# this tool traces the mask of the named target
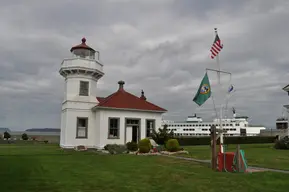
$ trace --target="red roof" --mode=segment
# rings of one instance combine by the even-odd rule
[[[124,90],[123,87],[124,82],[123,81],[119,81],[119,90],[116,92],[105,98],[103,97],[97,97],[97,98],[99,102],[98,106],[101,107],[110,108],[129,109],[139,110],[142,111],[142,110],[147,111],[151,111],[166,112],[167,110],[162,108],[147,101],[142,96],[141,98],[134,95]]]
[[[82,38],[82,43],[71,48],[70,52],[71,50],[71,52],[76,49],[85,49],[90,50],[94,52],[96,51],[87,45],[86,44],[86,39],[84,38]]]

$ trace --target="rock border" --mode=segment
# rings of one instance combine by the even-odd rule
[[[163,151],[159,152],[162,154],[169,155],[182,154],[189,154],[189,152],[184,150],[175,152]]]
[[[167,151],[153,152],[152,151],[148,153],[140,153],[137,151],[133,152],[129,152],[128,154],[135,155],[168,155],[183,154],[190,154],[188,153],[190,152],[186,151],[182,150],[184,151],[171,152]]]
[[[87,151],[88,150],[86,146],[80,145],[73,148],[75,149],[73,150],[78,151]]]

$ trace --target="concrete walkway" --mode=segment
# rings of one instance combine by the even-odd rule
[[[259,167],[253,166],[249,166],[248,169],[253,172],[268,171],[274,172],[283,173],[289,174],[289,171],[285,170],[276,169],[268,168]],[[162,156],[163,156],[179,159],[185,160],[192,161],[200,163],[204,163],[209,164],[211,163],[211,160],[202,160],[193,158],[177,156],[168,155],[162,154]]]

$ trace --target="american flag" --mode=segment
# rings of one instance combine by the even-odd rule
[[[213,58],[216,57],[219,53],[223,47],[223,44],[221,44],[221,41],[217,33],[213,44],[210,50],[211,54],[211,59],[215,59]]]

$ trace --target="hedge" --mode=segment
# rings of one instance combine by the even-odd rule
[[[33,144],[37,144],[35,143],[40,144],[44,143],[48,143],[50,142],[46,140],[44,141],[40,141],[24,140],[4,140],[0,139],[0,145],[2,144],[6,145],[7,144],[15,144],[20,145]]]
[[[243,137],[239,136],[237,137],[224,137],[224,144],[253,144],[270,143],[274,143],[276,139],[276,137],[274,136],[255,136]],[[200,145],[210,145],[211,138],[209,137],[184,137],[180,138],[175,138],[178,139],[180,146]],[[219,143],[219,139],[218,142],[216,143]]]

